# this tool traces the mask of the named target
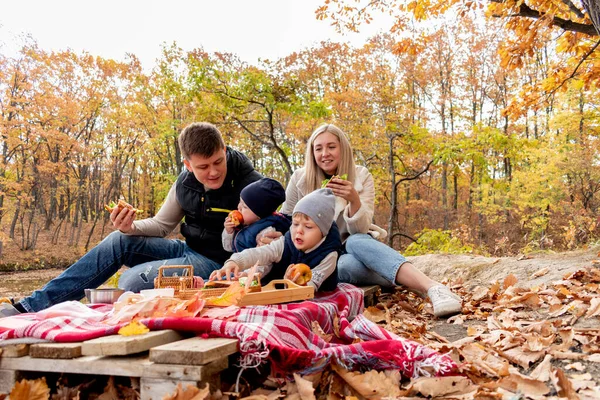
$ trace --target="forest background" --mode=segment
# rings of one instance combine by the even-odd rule
[[[396,18],[388,33],[375,36],[363,47],[325,41],[279,59],[251,65],[230,54],[181,49],[176,43],[166,44],[155,67],[147,72],[133,53],[125,62],[69,51],[46,51],[27,38],[17,55],[0,55],[0,268],[9,269],[66,266],[112,231],[103,204],[121,197],[145,211],[144,217],[154,216],[183,166],[175,137],[191,121],[209,121],[218,125],[228,144],[246,153],[260,172],[286,184],[292,172],[303,164],[306,141],[314,129],[324,122],[335,123],[347,133],[354,148],[357,164],[367,166],[374,175],[377,198],[375,222],[389,231],[387,243],[410,256],[429,252],[474,253],[499,256],[536,251],[559,251],[584,247],[599,240],[600,166],[598,161],[600,53],[597,49],[599,37],[582,5],[568,0],[525,2],[468,1],[420,2],[371,1],[365,6],[330,0],[316,11],[317,18],[329,20],[340,28],[354,30],[371,21],[375,12],[391,12]]]

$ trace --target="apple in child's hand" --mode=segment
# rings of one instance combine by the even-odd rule
[[[238,226],[241,224],[243,224],[243,217],[240,211],[236,210],[234,210],[230,212],[228,216],[231,220],[233,222],[234,226]]]
[[[288,279],[301,286],[306,286],[308,282],[312,279],[312,272],[309,266],[302,263],[296,264],[291,264],[286,271],[285,278]]]

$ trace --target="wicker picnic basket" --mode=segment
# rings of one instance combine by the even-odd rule
[[[157,279],[155,277],[154,286],[156,288],[174,288],[176,297],[180,291],[194,288],[193,287],[193,267],[190,265],[170,265],[168,266],[163,266],[159,267]],[[165,271],[174,269],[183,270],[182,276],[165,276]]]

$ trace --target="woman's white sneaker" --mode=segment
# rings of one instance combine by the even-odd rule
[[[439,284],[441,285],[436,285],[430,288],[427,293],[432,303],[434,315],[437,317],[442,317],[449,316],[460,313],[462,309],[462,303],[461,298],[452,292],[446,286]]]

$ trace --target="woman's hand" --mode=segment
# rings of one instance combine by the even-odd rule
[[[350,213],[350,217],[356,213],[360,208],[361,204],[359,195],[350,181],[344,180],[338,177],[334,177],[327,183],[326,187],[332,190],[333,194],[344,199],[350,203],[351,207]]]
[[[221,280],[231,280],[231,276],[233,273],[233,278],[237,280],[240,276],[239,270],[239,266],[235,262],[231,261],[227,261],[224,266],[220,269],[212,272],[209,278],[210,281]]]

